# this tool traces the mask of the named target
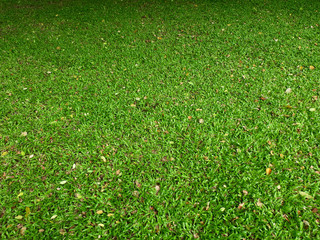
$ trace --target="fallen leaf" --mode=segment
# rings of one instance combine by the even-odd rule
[[[243,194],[246,195],[248,195],[248,191],[244,190],[243,189]]]
[[[271,168],[267,168],[266,171],[266,175],[270,175],[272,171],[272,169]]]
[[[140,188],[141,186],[141,185],[136,179],[135,183],[137,188]]]
[[[313,199],[313,197],[307,193],[305,192],[299,191],[298,193],[303,197],[305,197],[307,199]]]
[[[106,158],[103,156],[101,156],[101,158],[103,162],[107,162]]]
[[[283,219],[284,217],[286,221],[290,222],[288,217],[287,214],[283,214]]]
[[[19,215],[15,217],[15,219],[20,220],[24,217],[20,215]]]
[[[17,196],[18,199],[20,197],[23,196],[23,192],[20,192]]]
[[[304,226],[306,229],[309,228],[310,225],[308,221],[304,220],[303,221]]]
[[[314,70],[316,68],[313,66],[309,66],[310,71],[311,70]]]
[[[45,231],[44,229],[39,229],[38,232],[41,233]]]
[[[82,195],[78,193],[76,193],[75,196],[76,198],[81,199],[82,197]]]
[[[287,88],[285,92],[286,93],[288,94],[292,92],[292,89],[291,88]]]
[[[52,220],[56,218],[57,216],[58,215],[53,215],[51,218]]]
[[[63,180],[65,181],[61,181],[60,184],[63,185],[67,183],[67,181]]]
[[[6,156],[8,153],[9,152],[2,152],[1,156]]]
[[[25,217],[27,218],[29,216],[30,212],[31,212],[29,207],[26,207],[25,212],[26,210],[26,214]]]
[[[27,227],[22,227],[20,230],[20,234],[23,235],[25,234],[26,228]]]
[[[22,131],[21,136],[27,136],[27,132],[23,132]]]
[[[311,108],[310,107],[309,111],[313,112],[317,110],[315,108]]]
[[[140,196],[139,195],[139,192],[137,191],[133,191],[132,195],[136,197]]]
[[[203,119],[199,119],[199,123],[202,124],[204,123],[204,120]]]
[[[238,207],[239,210],[242,209],[245,204],[246,203],[240,203]]]
[[[110,217],[115,215],[113,213],[109,213],[107,216]]]
[[[98,210],[96,213],[100,215],[101,214],[104,212],[102,210]]]
[[[61,235],[65,235],[66,234],[66,230],[62,229],[60,229],[59,232]]]
[[[207,204],[205,210],[208,211],[210,207],[210,202],[207,202]]]
[[[278,184],[277,189],[280,190],[281,188],[280,184],[279,186]]]
[[[160,190],[160,186],[158,185],[155,186],[156,192],[156,196]]]
[[[260,200],[259,198],[256,204],[258,207],[262,207],[264,205]]]
[[[188,119],[191,120],[192,118],[192,116],[188,116]]]
[[[98,224],[99,227],[104,227],[104,224]]]

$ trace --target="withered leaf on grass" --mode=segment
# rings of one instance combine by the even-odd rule
[[[158,193],[160,190],[160,185],[156,185],[155,187],[156,191],[156,195],[158,195]]]
[[[26,207],[25,212],[26,210],[26,214],[25,217],[27,218],[29,216],[30,212],[31,212],[29,207]]]
[[[98,210],[96,213],[100,215],[101,214],[104,212],[102,210]]]
[[[301,196],[306,198],[307,199],[313,199],[313,197],[307,193],[305,192],[299,191],[299,193]]]
[[[22,227],[20,230],[20,234],[23,235],[25,234],[26,228],[27,227]]]
[[[66,234],[66,230],[62,229],[60,229],[59,232],[61,235],[65,235]]]
[[[262,207],[264,205],[259,198],[256,204],[258,207]]]
[[[240,203],[238,207],[239,211],[240,210],[244,207],[245,203]]]
[[[135,183],[137,188],[140,188],[141,186],[141,185],[136,179]]]

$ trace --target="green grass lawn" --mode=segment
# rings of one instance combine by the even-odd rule
[[[320,220],[320,148],[320,5],[320,1],[268,0],[198,0],[192,1],[172,0],[125,0],[121,1],[59,0],[2,0],[0,6],[0,239],[207,239],[318,239]]]

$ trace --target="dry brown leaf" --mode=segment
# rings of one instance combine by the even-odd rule
[[[290,221],[287,215],[285,214],[283,214],[283,218],[287,221],[290,222]]]
[[[136,179],[135,183],[137,188],[140,188],[141,186],[141,185]]]
[[[240,210],[244,207],[245,203],[240,203],[238,207],[239,211]]]
[[[248,195],[248,192],[245,190],[243,190],[243,194],[246,195]]]
[[[25,235],[26,227],[22,227],[20,230],[20,234],[23,235]]]
[[[160,190],[160,186],[158,185],[155,186],[156,192],[156,196]]]
[[[133,191],[132,195],[136,197],[139,197],[139,192],[137,191]]]
[[[262,207],[264,205],[259,198],[256,204],[258,207]]]

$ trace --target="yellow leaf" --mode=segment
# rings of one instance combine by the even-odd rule
[[[101,158],[103,162],[107,162],[106,158],[103,156],[101,156]]]
[[[272,171],[272,169],[271,168],[267,168],[266,171],[266,175],[270,175]]]
[[[4,152],[0,155],[2,156],[6,156],[8,153],[9,152]]]
[[[82,195],[78,193],[76,193],[75,196],[76,198],[81,199],[82,197]]]
[[[310,66],[309,68],[310,70],[314,70],[316,68],[314,66]]]
[[[305,192],[299,191],[299,193],[301,196],[306,198],[307,199],[313,199],[313,197],[307,193]]]
[[[101,214],[104,212],[102,210],[98,210],[96,213],[100,215]]]
[[[25,217],[27,218],[29,216],[30,212],[31,212],[29,207],[26,207],[25,212],[26,210],[26,214]]]
[[[113,213],[110,213],[106,216],[110,217],[114,215]]]
[[[19,215],[15,217],[15,219],[20,220],[24,217],[20,215]]]
[[[18,199],[20,197],[23,196],[23,192],[20,192],[17,196]]]

